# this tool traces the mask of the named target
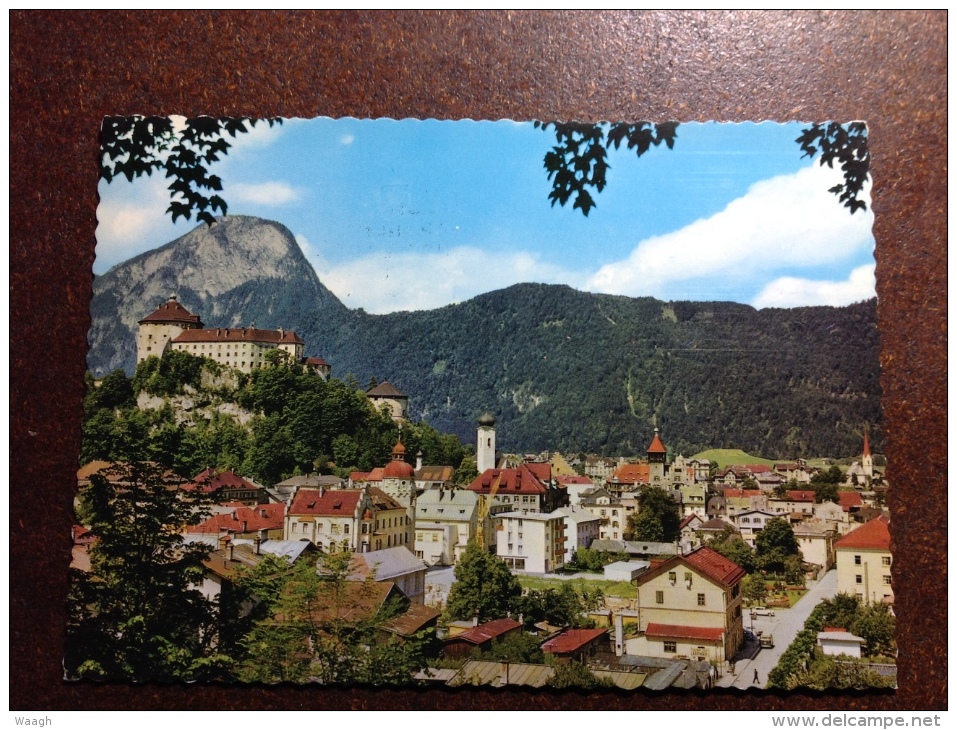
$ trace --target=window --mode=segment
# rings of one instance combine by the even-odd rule
[[[697,596],[697,605],[700,606],[705,606],[705,594],[703,593],[698,593]]]
[[[856,584],[862,584],[863,580],[862,575],[858,574],[856,575],[855,576],[855,580]]]
[[[663,643],[663,651],[666,653],[677,653],[677,646],[676,641],[665,640]]]
[[[655,595],[656,604],[664,604],[664,591],[658,590]]]
[[[432,542],[438,542],[438,533],[432,533]]]
[[[677,579],[677,575],[675,571],[671,571],[668,575],[668,578],[670,582],[675,583]]]
[[[882,577],[883,583],[885,585],[890,585],[891,583],[891,577],[890,575],[886,575]]]
[[[890,566],[891,564],[891,557],[889,556],[883,556],[882,559],[882,565],[886,567]]]
[[[854,564],[857,565],[861,565],[862,563],[862,559],[860,555],[855,555],[854,558]]]

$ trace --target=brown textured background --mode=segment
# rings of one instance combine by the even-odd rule
[[[239,13],[235,12],[69,13],[43,11],[10,14],[11,226],[10,706],[14,709],[429,709],[632,709],[946,709],[946,12],[460,13]],[[900,649],[898,692],[839,696],[732,693],[639,695],[471,691],[395,691],[199,686],[104,686],[63,683],[60,678],[72,496],[75,483],[96,223],[98,126],[103,115],[132,113],[514,119],[866,120],[870,125],[884,399]]]

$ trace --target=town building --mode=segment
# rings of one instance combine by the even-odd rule
[[[413,508],[416,496],[415,468],[405,460],[406,450],[400,439],[393,448],[391,461],[383,468],[378,487],[406,508]]]
[[[558,509],[557,513],[563,515],[565,522],[565,534],[566,538],[565,563],[570,562],[579,548],[587,549],[595,539],[599,539],[600,529],[600,519],[591,512],[581,507],[568,506]]]
[[[413,605],[424,605],[426,564],[411,553],[407,547],[399,546],[369,552],[357,553],[351,558],[350,573],[346,579],[353,581],[371,580],[377,582],[390,582],[396,585]]]
[[[894,598],[891,573],[892,559],[890,548],[889,519],[882,515],[849,532],[835,544],[836,564],[839,592],[859,595],[864,602],[881,602],[893,604]]]
[[[708,547],[701,547],[686,555],[676,555],[637,577],[637,606],[639,613],[638,637],[625,640],[626,653],[646,656],[670,658],[688,657],[720,664],[733,656],[743,641],[744,632],[742,620],[740,583],[745,574],[744,569]]]
[[[620,500],[612,495],[607,489],[599,488],[581,495],[580,506],[599,519],[599,540],[619,540],[624,539],[624,534],[627,526],[625,509]]]
[[[212,498],[221,503],[233,503],[240,502],[247,506],[252,506],[269,501],[268,495],[264,487],[235,473],[232,469],[220,471],[211,468],[207,468],[194,477],[191,483],[184,486],[184,489],[198,489],[212,496]]]
[[[439,487],[423,491],[415,502],[415,538],[414,551],[416,556],[430,565],[452,565],[456,563],[477,531],[480,495],[466,489]],[[491,524],[487,516],[486,534],[491,533]]]
[[[466,488],[484,496],[496,496],[499,501],[514,511],[525,513],[540,512],[545,513],[553,511],[568,504],[568,491],[556,481],[543,481],[535,472],[544,473],[543,467],[549,467],[549,464],[537,464],[523,463],[517,467],[502,469],[486,469]]]
[[[286,511],[284,539],[302,539],[311,541],[324,552],[344,551],[367,552],[400,545],[412,547],[412,521],[405,507],[376,487],[367,487],[362,489],[299,489]]]
[[[536,513],[508,512],[497,515],[498,527],[496,531],[497,541],[497,555],[513,570],[543,573],[554,572],[565,563],[566,524],[564,515],[559,511],[549,513]]]
[[[486,412],[480,417],[477,432],[476,457],[477,471],[481,474],[488,470],[493,469],[497,466],[495,419],[490,413]]]

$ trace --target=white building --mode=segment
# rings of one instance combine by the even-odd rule
[[[565,555],[565,563],[570,562],[578,548],[588,549],[592,541],[599,538],[600,530],[600,518],[583,508],[570,506],[558,509],[554,514],[564,515],[565,523],[566,548]]]
[[[546,514],[534,513],[508,512],[496,516],[500,526],[496,529],[497,543],[497,555],[504,560],[509,567],[521,571],[545,573],[554,572],[565,563],[566,524],[564,515],[558,511]]]

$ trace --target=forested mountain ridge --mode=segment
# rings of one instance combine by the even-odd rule
[[[294,329],[306,342],[306,355],[320,355],[332,364],[335,376],[355,375],[361,383],[387,380],[410,396],[411,415],[471,443],[478,415],[487,410],[496,415],[499,447],[507,451],[563,450],[641,456],[656,424],[671,452],[689,454],[711,447],[735,447],[770,458],[857,455],[865,429],[876,449],[882,444],[876,301],[839,308],[757,309],[734,303],[663,302],[653,299],[591,294],[556,285],[522,284],[434,310],[377,315],[347,309],[321,284],[286,228],[260,219],[238,218],[240,224],[204,226],[164,247],[131,260],[97,280],[89,366],[96,372],[124,366],[131,372],[135,322],[175,291],[183,304],[202,317],[207,326],[256,325]],[[263,228],[282,231],[286,247],[268,246],[269,255],[258,255]],[[240,273],[215,292],[208,285],[225,271]],[[147,298],[139,315],[130,314],[130,300],[138,295]],[[190,256],[190,245],[216,251],[216,256]],[[159,265],[151,260],[172,246],[178,252]],[[203,240],[217,228],[215,247]]]

